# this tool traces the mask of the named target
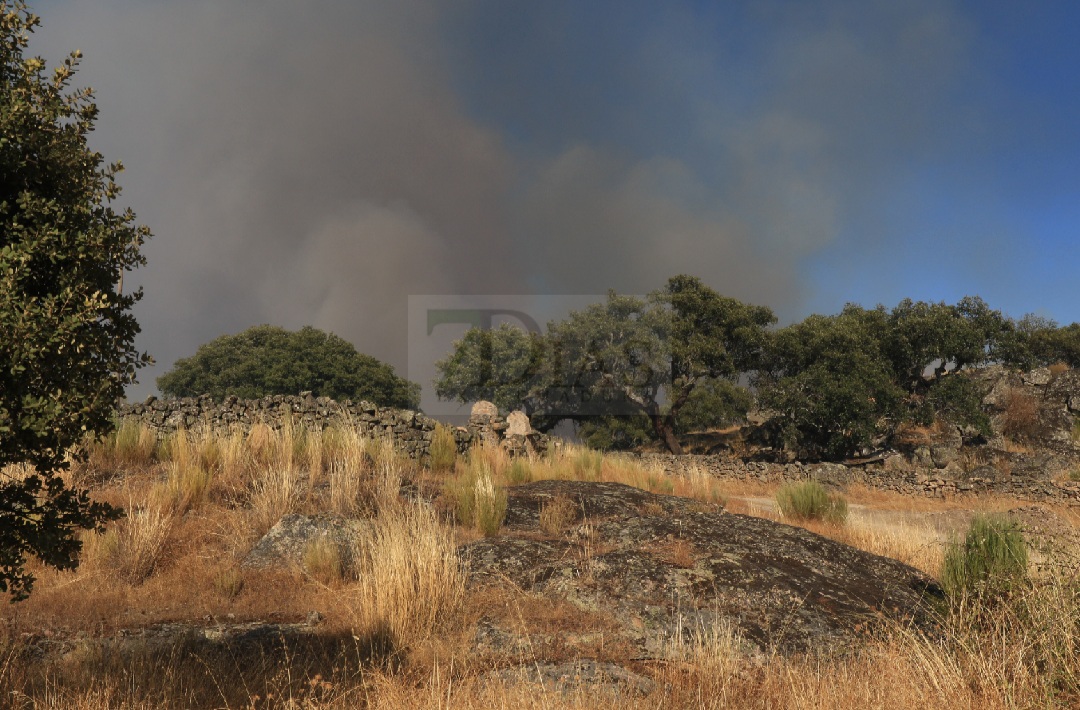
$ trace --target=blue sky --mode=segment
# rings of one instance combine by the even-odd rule
[[[972,293],[1016,318],[1030,311],[1067,323],[1080,320],[1080,239],[1080,44],[1073,39],[1080,15],[1077,3],[874,0],[723,2],[508,2],[496,0],[400,0],[396,2],[262,1],[43,0],[33,6],[44,21],[32,47],[54,65],[69,48],[85,52],[77,83],[95,87],[101,111],[94,147],[127,165],[124,199],[156,234],[146,249],[141,345],[159,360],[132,395],[153,391],[153,377],[212,337],[266,322],[294,328],[309,324],[333,331],[404,370],[408,295],[646,293],[677,273],[693,273],[724,294],[772,306],[786,322],[849,303],[893,305],[903,298],[953,301]]]

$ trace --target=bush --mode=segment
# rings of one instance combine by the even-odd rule
[[[433,471],[447,471],[453,469],[457,458],[457,445],[452,429],[440,423],[436,425],[433,433],[429,451],[430,455],[430,466]]]
[[[926,400],[933,414],[938,414],[947,421],[960,426],[971,426],[984,436],[988,436],[992,433],[989,418],[982,409],[982,394],[974,381],[966,376],[953,374],[938,381],[930,388]]]
[[[340,337],[308,326],[294,332],[270,325],[254,326],[239,334],[222,336],[199,347],[193,356],[178,360],[172,369],[157,379],[158,388],[166,395],[180,397],[207,394],[219,400],[231,394],[247,400],[271,395],[295,395],[302,391],[335,399],[369,400],[377,405],[413,409],[419,406],[421,387],[396,375],[390,366],[357,351],[353,345]]]
[[[984,597],[993,596],[1008,590],[1026,578],[1028,556],[1026,543],[1016,523],[994,516],[976,515],[972,521],[964,541],[951,543],[946,550],[941,573],[942,584],[949,595],[955,598],[966,596]]]
[[[829,495],[824,486],[814,480],[800,483],[788,484],[780,488],[776,495],[777,508],[784,517],[803,520],[819,520],[842,525],[846,520],[848,512],[847,501],[842,497]]]

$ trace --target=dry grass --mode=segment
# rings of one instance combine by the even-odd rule
[[[1036,439],[1042,432],[1042,426],[1039,419],[1039,407],[1038,402],[1034,396],[1018,388],[1012,388],[1005,396],[1003,406],[1001,429],[1004,436],[1016,442],[1026,442]]]
[[[324,535],[308,543],[304,551],[303,560],[303,566],[306,572],[316,580],[324,584],[334,586],[344,581],[347,571],[346,558],[339,544],[328,536]]]
[[[539,513],[539,523],[542,530],[547,534],[553,536],[558,536],[564,533],[575,520],[578,512],[578,505],[568,497],[560,495],[543,504]]]
[[[146,580],[155,570],[161,559],[175,522],[172,512],[156,507],[145,507],[129,504],[126,517],[101,534],[91,533],[84,538],[84,554],[87,567],[100,569],[129,584],[139,584]]]
[[[1065,574],[1038,579],[995,606],[961,605],[941,620],[940,634],[930,639],[900,626],[846,656],[748,656],[742,639],[729,627],[681,629],[654,660],[633,660],[629,651],[602,639],[614,622],[603,614],[511,589],[466,590],[453,530],[426,505],[402,498],[402,483],[420,481],[420,473],[385,444],[342,431],[258,428],[224,435],[193,432],[137,454],[99,451],[94,482],[94,496],[124,505],[130,514],[102,535],[86,535],[83,566],[74,573],[34,568],[40,579],[31,600],[0,610],[0,706],[46,708],[358,708],[780,708],[943,707],[969,708],[1076,707],[1080,699],[1080,584]],[[455,466],[483,472],[493,491],[528,480],[575,478],[619,482],[737,508],[744,497],[770,499],[778,486],[754,481],[717,481],[700,469],[676,477],[640,460],[565,447],[549,456],[514,462],[500,450],[483,449]],[[936,500],[901,496],[853,485],[845,492],[852,505],[847,526],[807,521],[805,527],[863,549],[893,557],[937,576],[945,536],[930,524],[900,522],[891,512],[944,513],[965,507],[994,512],[1021,504],[1009,498]],[[314,609],[324,617],[309,643],[272,645],[252,655],[218,658],[181,644],[158,653],[124,656],[79,645],[58,660],[42,661],[37,651],[48,639],[101,636],[166,623],[198,626],[223,620],[300,622]],[[645,695],[606,687],[564,689],[485,676],[490,668],[568,659],[584,647],[539,642],[517,656],[479,660],[464,652],[482,613],[539,638],[560,639],[568,629],[595,628],[600,634],[589,656],[618,663],[657,682]],[[258,535],[286,511],[329,511],[372,519],[374,533],[355,551],[316,542],[307,550],[302,571],[246,569],[239,564]],[[541,510],[542,525],[549,535],[562,534],[579,512],[573,501],[555,499]],[[674,564],[693,565],[696,551],[674,539],[658,552]],[[586,521],[579,567],[586,577],[598,549]],[[144,433],[128,431],[120,447],[131,452]]]
[[[357,570],[358,583],[350,595],[357,627],[368,629],[386,629],[396,646],[405,646],[428,637],[454,616],[464,597],[464,577],[452,532],[441,525],[431,510],[423,505],[406,503],[382,511],[377,519],[369,544],[358,551]]]
[[[462,525],[474,528],[485,536],[491,537],[497,535],[506,513],[507,497],[504,486],[496,483],[497,477],[504,477],[509,465],[505,452],[494,447],[479,447],[471,450],[465,461],[461,462],[455,475],[444,482],[444,496],[450,500],[456,518]]]

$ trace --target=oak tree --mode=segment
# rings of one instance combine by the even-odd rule
[[[140,248],[150,231],[136,224],[133,212],[114,208],[120,189],[115,179],[122,166],[105,162],[87,143],[98,114],[91,90],[69,87],[81,56],[75,51],[49,73],[42,58],[26,55],[30,35],[40,20],[21,2],[0,2],[0,472],[0,589],[16,600],[29,595],[34,579],[24,566],[29,556],[36,556],[46,564],[63,570],[76,566],[80,549],[79,530],[97,529],[120,513],[107,505],[91,501],[86,491],[72,487],[62,478],[74,445],[90,432],[107,433],[115,404],[149,358],[135,349],[134,340],[139,328],[130,310],[142,291],[121,289],[123,273],[144,263]]]

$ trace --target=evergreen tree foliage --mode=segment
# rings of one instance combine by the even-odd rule
[[[272,395],[295,395],[303,391],[340,400],[367,400],[382,406],[417,409],[420,399],[420,386],[397,376],[391,367],[368,355],[359,353],[353,345],[336,335],[308,326],[296,331],[260,324],[237,334],[222,336],[199,347],[193,356],[178,360],[172,369],[157,379],[157,385],[163,394],[176,397],[209,395],[219,400],[231,395],[247,400]]]
[[[29,555],[61,570],[75,567],[81,544],[76,534],[83,529],[97,529],[120,513],[109,506],[91,501],[86,492],[68,486],[61,476],[73,447],[89,432],[108,433],[114,405],[149,358],[133,348],[138,326],[130,311],[142,291],[121,292],[122,273],[145,263],[139,250],[150,231],[136,224],[133,212],[113,208],[120,191],[116,178],[120,164],[105,165],[103,156],[87,147],[98,113],[91,90],[69,88],[81,56],[75,51],[49,73],[42,58],[25,56],[31,34],[40,22],[21,2],[0,2],[0,468],[8,467],[0,477],[0,588],[14,599],[25,598],[32,590],[33,576],[24,569]],[[9,466],[22,463],[32,466],[32,473]]]

